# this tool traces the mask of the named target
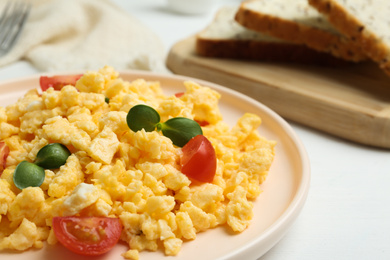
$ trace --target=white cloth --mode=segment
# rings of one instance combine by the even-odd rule
[[[25,27],[17,43],[11,51],[0,59],[0,66],[4,66],[21,59],[25,59],[38,69],[42,71],[64,71],[92,69],[98,69],[108,64],[117,70],[134,69],[157,71],[161,72],[166,70],[165,65],[165,51],[162,42],[157,35],[139,21],[120,9],[108,0],[32,0],[33,6]]]

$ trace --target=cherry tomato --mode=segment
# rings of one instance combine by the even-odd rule
[[[0,144],[0,177],[3,171],[6,166],[6,162],[9,152],[9,147],[5,144],[6,143],[1,141]]]
[[[46,76],[41,76],[40,79],[40,86],[42,90],[42,91],[46,91],[48,88],[52,87],[56,90],[61,90],[61,88],[67,85],[75,85],[77,81],[84,74],[78,74],[76,75],[59,75],[50,77]]]
[[[185,145],[183,146],[182,151],[183,153],[181,159],[181,172],[188,176],[190,178],[200,182],[212,182],[216,171],[216,164],[217,166],[215,150],[210,142],[204,135],[198,135],[193,138]]]
[[[205,126],[209,125],[209,122],[205,121],[194,120],[201,126]]]
[[[179,92],[174,94],[176,95],[175,96],[178,98],[179,98],[184,95],[184,92]]]
[[[53,217],[53,229],[57,239],[68,249],[78,254],[85,255],[100,255],[106,253],[116,245],[121,235],[122,225],[118,218],[98,217]]]

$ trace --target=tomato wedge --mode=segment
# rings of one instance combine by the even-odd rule
[[[62,245],[63,245],[68,249],[78,254],[91,256],[104,254],[113,248],[117,243],[121,235],[122,225],[118,218],[98,217],[53,217],[53,229],[56,237]]]
[[[183,153],[181,159],[181,172],[186,175],[190,178],[200,182],[212,182],[215,175],[216,169],[217,164],[215,151],[211,143],[204,135],[198,135],[193,138],[185,145],[183,146],[182,151]]]
[[[175,96],[175,97],[179,98],[184,95],[184,92],[179,92],[174,94]]]
[[[6,161],[9,154],[9,147],[4,143],[6,142],[1,141],[0,144],[0,177],[2,173],[6,166]]]
[[[205,121],[194,120],[201,126],[208,126],[209,124],[209,122]]]
[[[76,86],[75,85],[78,79],[80,79],[83,74],[77,74],[75,75],[58,75],[50,77],[46,76],[41,76],[39,82],[40,80],[40,86],[42,90],[42,91],[46,91],[48,88],[52,87],[56,90],[61,90],[63,86],[70,85]]]

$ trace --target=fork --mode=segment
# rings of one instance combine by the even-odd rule
[[[8,0],[5,6],[1,15],[0,22],[0,56],[2,56],[9,52],[15,44],[23,28],[28,16],[31,9],[31,4],[23,1]]]

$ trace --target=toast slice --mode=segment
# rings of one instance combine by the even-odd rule
[[[365,53],[358,44],[350,40],[333,27],[334,26],[327,21],[326,17],[319,12],[313,7],[309,5],[308,0],[293,0],[289,1],[281,0],[249,0],[242,3],[235,17],[236,21],[247,28],[253,30],[279,38],[292,43],[303,44],[318,51],[329,53],[340,58],[355,62],[363,61],[368,59]]]
[[[245,28],[235,21],[234,17],[239,7],[237,6],[225,6],[218,10],[213,21],[202,31],[197,34],[196,41],[196,51],[198,55],[208,57],[238,59],[264,61],[291,62],[329,66],[349,64],[344,60],[339,59],[329,54],[317,51],[300,44],[295,44]]]
[[[371,59],[378,63],[381,68],[390,76],[390,15],[389,17],[390,4],[390,0],[378,0],[374,1],[364,0],[309,0],[309,4],[316,8],[320,12],[326,16],[330,23],[331,23],[341,32],[360,45]]]

